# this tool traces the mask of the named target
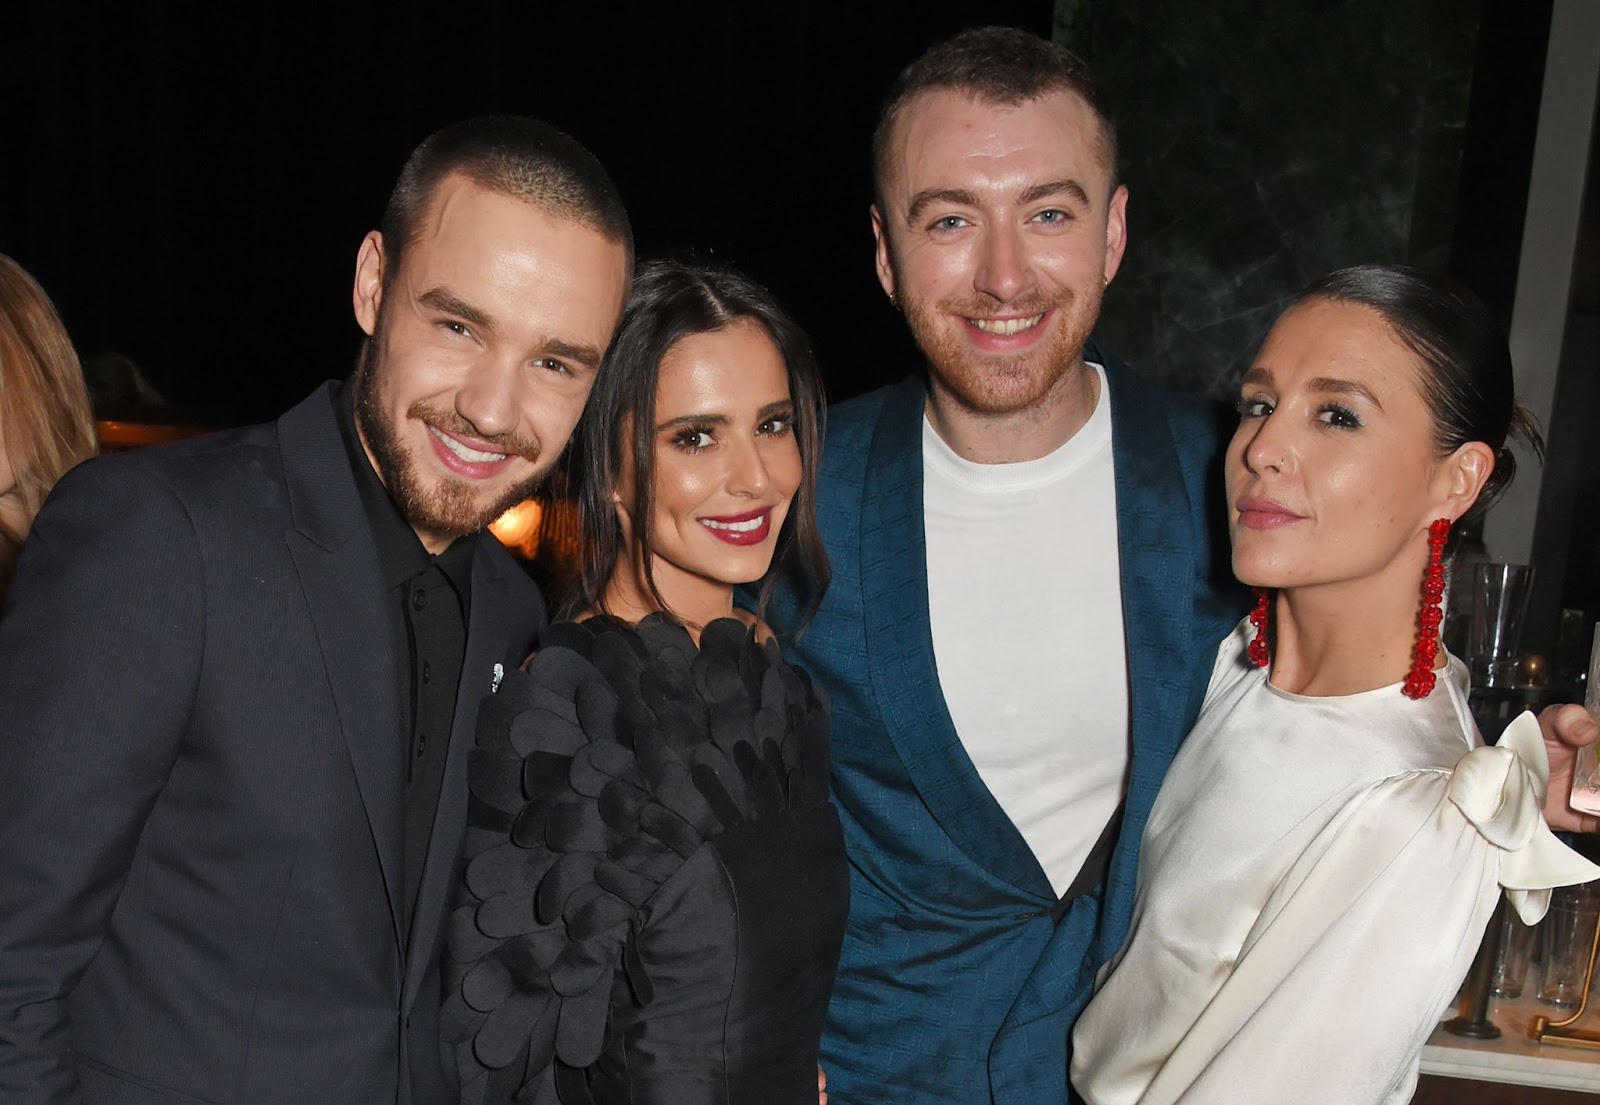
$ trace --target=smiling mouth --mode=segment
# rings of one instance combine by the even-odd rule
[[[771,525],[771,508],[748,514],[718,518],[698,518],[697,521],[719,540],[736,545],[754,545],[763,542],[769,534]]]
[[[967,317],[966,321],[975,328],[986,333],[998,336],[1012,336],[1037,326],[1045,316],[1044,312],[1030,317],[1007,319],[984,319]]]
[[[444,433],[431,425],[426,425],[428,432],[445,448],[464,462],[470,464],[493,464],[504,460],[510,455],[503,452],[488,452],[470,448],[451,436]]]

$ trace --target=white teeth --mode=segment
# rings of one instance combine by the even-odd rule
[[[430,433],[455,455],[469,463],[492,463],[506,459],[507,453],[485,452],[468,448],[455,439],[439,431],[430,425],[427,428]]]
[[[709,528],[740,533],[746,533],[753,532],[759,529],[765,524],[767,516],[763,515],[745,521],[724,523],[707,519],[700,519],[701,523]]]
[[[1026,318],[1001,320],[977,319],[967,319],[975,327],[985,332],[1002,336],[1010,336],[1037,325],[1044,317],[1043,313]]]

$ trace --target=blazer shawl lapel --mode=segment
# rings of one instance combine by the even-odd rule
[[[406,973],[404,1008],[410,1010],[425,976],[444,916],[453,906],[468,805],[468,760],[474,741],[480,703],[495,688],[494,664],[506,662],[511,623],[510,591],[500,573],[500,566],[485,543],[495,539],[479,534],[474,552],[468,631],[464,659],[442,784],[415,909]]]
[[[951,841],[978,864],[1046,908],[1055,900],[1048,879],[1021,835],[984,784],[957,735],[939,683],[931,633],[925,539],[921,429],[925,394],[921,379],[912,378],[895,387],[886,401],[871,443],[862,504],[861,531],[862,592],[869,672],[880,714],[905,769],[928,810]]]
[[[1183,737],[1182,719],[1189,697],[1193,658],[1187,655],[1195,593],[1195,504],[1191,502],[1161,396],[1128,369],[1106,365],[1112,405],[1114,467],[1123,614],[1129,673],[1132,747],[1124,821],[1109,876],[1110,884],[1126,888],[1130,901],[1144,825],[1170,761]]]
[[[405,946],[398,922],[401,915],[404,752],[400,671],[383,594],[379,562],[335,417],[329,384],[285,414],[277,426],[294,522],[284,536],[305,592],[337,714],[366,813],[388,895],[397,946]]]
[[[1193,511],[1161,396],[1127,369],[1105,360],[1111,406],[1120,581],[1130,689],[1131,763],[1121,824],[1098,910],[1073,909],[1058,928],[1007,1016],[1006,1026],[1026,1025],[1061,1008],[1078,991],[1085,998],[1098,967],[1121,948],[1136,886],[1139,842],[1157,791],[1184,732],[1181,728],[1194,658],[1187,656],[1194,588]]]

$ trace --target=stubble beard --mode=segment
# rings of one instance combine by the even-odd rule
[[[399,427],[389,420],[378,390],[384,363],[383,325],[380,317],[374,336],[364,346],[353,382],[355,421],[376,465],[382,483],[408,523],[419,532],[453,540],[480,531],[506,511],[534,494],[544,481],[550,465],[539,465],[541,450],[538,441],[511,433],[488,439],[474,430],[454,411],[436,409],[419,400],[407,410],[407,420],[415,420],[476,439],[492,442],[497,450],[521,456],[535,464],[533,474],[486,501],[466,481],[441,474],[430,483],[420,475],[417,462],[403,444]]]
[[[946,299],[935,304],[909,295],[902,303],[913,336],[928,361],[934,387],[973,413],[1000,416],[1025,412],[1042,402],[1082,360],[1082,350],[1097,320],[1104,288],[1094,284],[1081,292],[1065,290],[1053,299],[1037,296],[1009,302]],[[1043,323],[1056,328],[1045,342],[1021,354],[1009,357],[980,354],[967,347],[953,330],[960,318],[993,315],[1001,309],[1013,316],[1028,316],[1055,310],[1061,318]]]

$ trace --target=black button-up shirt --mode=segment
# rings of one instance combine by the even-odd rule
[[[380,562],[394,639],[405,644],[408,732],[395,737],[406,742],[403,929],[408,934],[438,804],[464,660],[470,596],[474,541],[460,538],[437,556],[429,554],[382,484],[361,445],[354,424],[352,387],[347,383],[341,388],[338,405],[341,430]],[[375,653],[373,662],[385,662]]]

